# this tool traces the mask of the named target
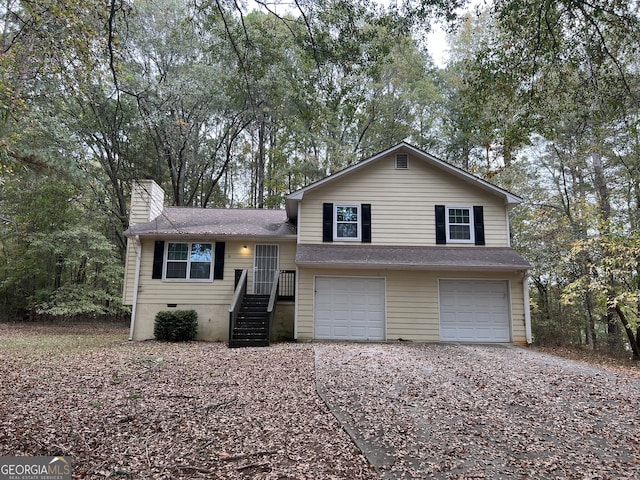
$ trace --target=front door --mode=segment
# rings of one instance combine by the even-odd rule
[[[275,274],[278,269],[278,245],[261,245],[259,244],[255,246],[254,273],[254,294],[262,294],[266,295],[270,294]]]

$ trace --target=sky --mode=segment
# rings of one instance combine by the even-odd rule
[[[427,38],[427,48],[433,60],[435,65],[441,68],[445,66],[449,56],[448,51],[448,45],[445,32],[439,24],[435,23],[432,25],[432,29]]]

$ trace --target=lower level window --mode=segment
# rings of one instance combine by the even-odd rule
[[[210,280],[212,271],[212,243],[175,243],[167,242],[165,279],[193,279]]]

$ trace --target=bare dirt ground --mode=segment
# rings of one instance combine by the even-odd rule
[[[342,479],[409,478],[640,478],[639,380],[632,372],[597,367],[518,347],[402,344],[280,344],[260,349],[227,349],[225,344],[193,343],[126,342],[127,329],[117,325],[74,324],[68,327],[22,324],[0,324],[0,455],[69,455],[74,462],[74,478],[163,478]]]

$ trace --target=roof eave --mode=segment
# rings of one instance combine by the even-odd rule
[[[297,205],[303,198],[305,193],[319,188],[324,185],[365,166],[381,158],[385,157],[391,153],[405,146],[410,146],[405,141],[398,144],[370,157],[360,161],[340,171],[323,178],[287,196],[285,203],[287,214],[289,219],[293,219],[297,217]]]
[[[156,232],[132,233],[127,230],[124,235],[129,238],[134,237],[138,237],[142,239],[184,240],[201,239],[223,239],[243,241],[268,240],[286,241],[295,242],[297,238],[296,234],[282,235],[249,235],[213,233],[196,233],[182,232],[178,233],[168,232]]]
[[[298,214],[298,205],[303,196],[301,192],[299,196],[295,196],[296,194],[289,196],[285,199],[285,208],[287,216],[287,221],[292,221],[297,218]]]
[[[398,270],[444,271],[481,271],[485,272],[490,271],[516,272],[527,271],[531,269],[531,265],[445,265],[441,264],[437,265],[409,264],[368,263],[322,262],[302,262],[296,261],[296,264],[301,267],[312,267],[322,269],[337,268],[358,269],[362,270],[371,269],[381,269],[379,268]]]
[[[523,202],[523,199],[483,179],[449,163],[435,157],[404,141],[383,151],[322,179],[307,186],[287,196],[285,202],[287,215],[289,219],[293,219],[297,217],[297,205],[303,198],[305,193],[316,189],[322,186],[354,171],[389,155],[398,150],[403,149],[409,150],[416,156],[422,159],[435,167],[443,170],[461,179],[471,183],[492,194],[502,197],[506,205],[510,209]]]
[[[401,145],[410,150],[416,155],[428,160],[434,166],[450,173],[457,177],[470,182],[487,191],[495,195],[503,196],[506,205],[511,208],[523,202],[522,198],[477,176],[425,152],[404,141]]]

